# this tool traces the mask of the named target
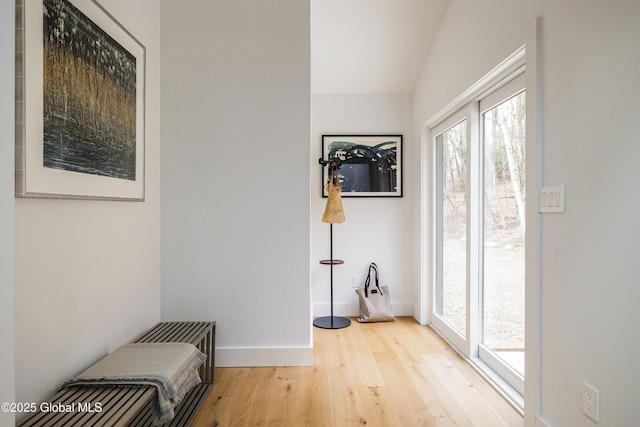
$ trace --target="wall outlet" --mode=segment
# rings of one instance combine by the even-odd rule
[[[587,383],[583,383],[582,388],[582,409],[585,414],[598,423],[600,420],[600,410],[599,391]]]
[[[360,274],[354,274],[352,277],[352,287],[354,288],[358,288],[364,285],[363,280],[363,276]]]

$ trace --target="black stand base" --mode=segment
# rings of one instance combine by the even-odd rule
[[[313,325],[320,328],[327,329],[339,329],[347,327],[351,324],[350,320],[342,317],[332,316],[321,317],[317,318],[313,321]]]

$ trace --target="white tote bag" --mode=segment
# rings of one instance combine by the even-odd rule
[[[368,274],[363,288],[355,289],[359,299],[359,308],[360,314],[357,320],[362,323],[373,322],[380,322],[395,321],[392,311],[388,286],[379,287],[379,278],[377,265],[374,263],[370,263]],[[375,274],[375,286],[371,286],[372,269]]]

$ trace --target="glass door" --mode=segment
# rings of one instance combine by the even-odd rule
[[[525,155],[526,151],[525,124],[526,95],[523,89],[524,81],[517,79],[480,102],[483,154],[483,171],[482,290],[482,337],[478,356],[523,395],[524,382],[525,244]]]
[[[437,205],[438,230],[437,235],[437,260],[436,313],[463,339],[467,333],[467,258],[466,253],[467,225],[467,121],[463,120],[436,136],[436,147],[438,162],[438,170],[437,183],[439,195]]]
[[[524,73],[498,88],[471,102],[450,117],[431,129],[435,150],[435,227],[435,283],[432,323],[449,341],[471,360],[498,375],[522,396],[524,392],[525,248],[525,156],[526,150]]]

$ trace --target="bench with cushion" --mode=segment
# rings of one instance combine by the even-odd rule
[[[19,427],[72,426],[89,426],[98,425],[108,427],[134,426],[139,427],[153,426],[153,408],[157,392],[154,387],[139,386],[125,387],[93,386],[74,386],[62,389],[48,401],[38,406],[38,411],[20,423]],[[132,342],[137,343],[160,343],[173,342],[194,344],[206,356],[206,360],[198,370],[202,383],[192,388],[175,410],[175,417],[161,426],[166,427],[180,427],[189,426],[207,395],[213,385],[214,375],[215,322],[161,322]]]

